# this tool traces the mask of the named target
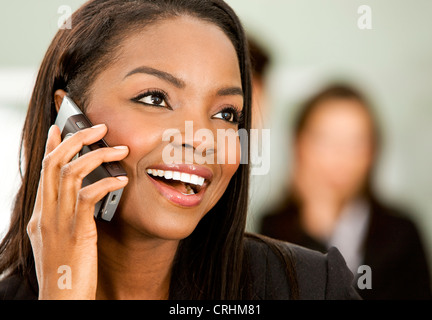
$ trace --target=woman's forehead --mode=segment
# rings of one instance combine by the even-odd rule
[[[239,64],[236,51],[230,40],[219,27],[211,23],[195,18],[185,16],[165,20],[149,25],[130,35],[123,41],[116,60],[108,68],[112,67],[120,78],[132,70],[143,66],[147,66],[170,73],[187,82],[195,83],[218,82],[223,81],[230,85],[241,85],[241,78]]]
[[[333,99],[329,99],[319,102],[309,116],[309,125],[334,127],[335,124],[340,123],[350,124],[351,126],[355,125],[358,127],[360,126],[368,129],[371,122],[371,117],[363,103],[355,99],[335,98]]]

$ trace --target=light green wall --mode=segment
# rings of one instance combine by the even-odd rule
[[[2,43],[0,53],[0,67],[37,67],[40,63],[45,53],[48,46],[57,30],[57,24],[58,20],[61,15],[57,13],[59,6],[66,4],[70,6],[74,12],[85,1],[79,0],[67,0],[63,1],[55,0],[16,0],[14,1],[3,1],[0,5],[0,38]]]

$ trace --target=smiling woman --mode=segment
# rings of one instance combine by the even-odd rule
[[[92,0],[72,15],[72,29],[59,30],[48,50],[40,69],[30,103],[23,131],[22,184],[16,199],[9,231],[0,246],[0,271],[5,278],[0,284],[0,296],[9,299],[235,299],[358,298],[351,284],[352,277],[338,251],[332,248],[326,256],[286,243],[245,233],[248,194],[249,166],[236,161],[197,162],[168,164],[163,161],[162,152],[169,142],[162,138],[167,129],[180,130],[182,143],[171,143],[183,154],[190,150],[214,148],[213,141],[204,142],[187,136],[184,129],[186,121],[192,121],[195,130],[206,128],[216,135],[218,130],[250,130],[251,104],[251,86],[248,51],[242,26],[234,12],[221,0],[160,0],[154,1]],[[93,124],[100,125],[80,131],[62,142],[60,129],[53,125],[65,95],[73,99]],[[102,163],[120,160],[127,173],[128,179],[106,178],[85,187],[81,186],[83,178]],[[94,205],[109,192],[121,188],[125,189],[112,222],[94,220]],[[112,147],[103,148],[73,159],[83,146],[94,143],[102,138]],[[60,285],[59,270],[68,270],[69,285]],[[218,146],[211,150],[213,157],[230,154]],[[240,151],[239,139],[232,147]]]

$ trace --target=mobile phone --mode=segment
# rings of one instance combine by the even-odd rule
[[[55,123],[60,128],[62,140],[68,139],[71,136],[76,132],[93,126],[89,119],[88,119],[69,96],[65,96],[60,107]],[[123,190],[123,188],[109,193],[95,205],[94,218],[101,219],[107,221],[111,221],[119,203]],[[126,172],[119,162],[115,161],[116,162],[107,162],[102,164],[84,178],[82,185],[84,187],[104,178],[109,177],[127,176]],[[83,147],[81,151],[75,156],[73,160],[82,155],[99,148],[109,147],[103,138],[95,143]]]

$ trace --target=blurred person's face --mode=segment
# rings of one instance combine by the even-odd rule
[[[362,106],[360,102],[353,99],[341,99],[328,100],[320,102],[310,116],[296,143],[296,160],[297,170],[301,170],[318,183],[322,184],[346,197],[355,195],[362,186],[371,167],[373,155],[373,130],[370,116]]]

